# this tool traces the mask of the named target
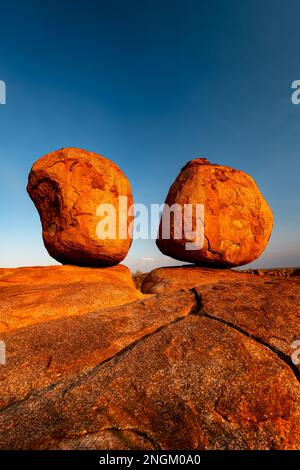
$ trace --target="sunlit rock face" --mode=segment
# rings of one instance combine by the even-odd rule
[[[63,317],[83,315],[89,312],[117,306],[137,300],[142,295],[136,289],[129,269],[123,265],[119,265],[105,268],[86,268],[70,265],[42,266],[14,268],[0,268],[0,333],[26,327],[40,322],[49,321]]]
[[[27,190],[40,215],[43,231],[43,238],[45,246],[51,257],[64,264],[75,264],[81,266],[111,266],[117,264],[126,257],[132,241],[131,236],[128,232],[128,226],[132,221],[132,217],[127,217],[128,208],[132,205],[133,201],[130,184],[127,178],[116,164],[104,157],[94,153],[75,148],[66,148],[47,154],[35,162],[29,175]],[[112,233],[100,233],[99,225],[105,214],[98,207],[104,204],[109,204],[115,211],[108,228]],[[122,221],[122,234],[119,230],[120,216]],[[123,199],[120,206],[120,195]]]
[[[204,205],[204,229],[203,244],[195,249],[187,248],[187,244],[192,240],[183,233],[181,237],[175,234],[178,223],[175,217],[170,217],[170,237],[164,239],[161,221],[157,242],[157,246],[164,254],[180,260],[208,266],[223,267],[233,267],[246,264],[258,258],[266,247],[272,232],[273,222],[273,214],[253,178],[244,172],[225,166],[210,163],[205,159],[198,158],[190,161],[185,165],[172,185],[167,196],[166,203],[170,206],[177,204],[183,208],[185,204],[190,204],[193,208],[191,225],[192,231],[196,234],[202,227],[197,228],[195,210],[196,204]]]
[[[87,293],[84,313],[66,316],[61,310],[59,318],[40,317],[39,323],[33,323],[1,333],[1,340],[6,346],[6,364],[0,366],[0,449],[54,449],[179,450],[183,449],[208,450],[283,450],[300,448],[300,352],[294,349],[296,338],[300,338],[300,310],[299,279],[262,279],[254,275],[222,276],[223,280],[215,278],[206,269],[202,274],[199,267],[192,275],[195,288],[187,289],[184,281],[189,276],[180,269],[176,276],[172,267],[169,292],[165,283],[165,292],[147,296],[135,301],[104,309],[100,299],[106,297],[103,289],[99,296],[99,305],[96,309],[96,298],[91,305]],[[33,279],[37,272],[28,273],[12,270],[2,276],[2,284],[9,283],[6,302],[21,291],[16,283],[24,280],[23,302],[32,302],[31,285],[26,279]],[[104,269],[74,268],[72,276],[85,290],[84,271],[89,269],[91,278],[111,269],[111,287],[118,275],[128,284],[126,273],[121,273],[118,266]],[[63,283],[72,275],[59,265],[58,279]],[[43,285],[44,296],[53,297],[52,287]],[[182,273],[184,283],[174,291],[174,283]],[[29,307],[23,314],[22,320],[30,317]],[[204,275],[210,278],[210,284],[203,284]],[[65,286],[65,298],[72,288]],[[37,308],[31,315],[38,314]],[[26,300],[25,288],[29,296]]]

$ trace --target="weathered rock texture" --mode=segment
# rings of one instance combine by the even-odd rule
[[[66,265],[64,266],[30,267],[11,269],[0,269],[0,332],[21,328],[33,324],[65,316],[78,315],[105,308],[124,304],[138,299],[142,296],[136,289],[130,271],[124,266],[120,265],[108,268],[83,268]]]
[[[266,276],[281,278],[286,278],[298,276],[300,275],[300,270],[299,268],[295,268],[287,267],[288,268],[284,268],[258,269],[249,269],[243,272],[245,272],[250,274],[254,274],[261,277]]]
[[[186,204],[204,204],[205,231],[204,244],[201,249],[191,250],[186,250],[186,243],[192,240],[183,236],[176,240],[174,218],[171,216],[170,239],[163,239],[161,223],[157,241],[157,246],[163,253],[176,259],[202,265],[211,265],[217,267],[233,267],[249,263],[259,257],[264,250],[270,237],[273,225],[273,216],[271,210],[259,190],[253,178],[241,171],[224,166],[209,163],[206,159],[193,159],[185,165],[172,185],[167,196],[166,203],[170,206],[176,203],[182,206]],[[196,227],[195,211],[192,218],[192,227],[195,232]]]
[[[276,280],[250,283],[242,280],[228,284],[223,282],[195,288],[195,292],[200,302],[202,311],[207,312],[209,316],[225,323],[233,326],[238,330],[264,344],[278,352],[291,365],[291,354],[293,350],[292,343],[300,339],[300,280]]]
[[[0,367],[0,448],[5,449],[293,449],[300,449],[300,372],[290,359],[292,341],[300,336],[300,280],[265,280],[241,275],[240,279],[220,281],[185,290],[156,295],[125,305],[75,317],[62,318],[34,325],[0,335],[7,345],[7,364]]]
[[[50,255],[58,261],[64,264],[75,264],[79,266],[112,266],[123,260],[127,254],[132,241],[127,229],[132,220],[131,215],[126,220],[128,207],[133,203],[131,188],[128,180],[118,166],[111,161],[98,154],[75,148],[66,148],[48,154],[36,161],[29,175],[27,190],[39,213],[42,225],[44,244]],[[116,237],[110,229],[110,238],[100,240],[97,228],[99,223],[107,214],[97,214],[97,209],[100,204],[111,204],[116,209]],[[127,202],[124,206],[124,210],[119,211],[119,196],[127,196]],[[123,229],[125,235],[119,233],[119,225],[120,215]],[[108,226],[103,232],[108,231]]]
[[[77,379],[79,375],[114,357],[127,348],[132,346],[140,339],[150,335],[164,326],[195,311],[197,303],[194,295],[186,290],[170,295],[154,296],[144,301],[133,302],[126,305],[98,311],[74,317],[62,318],[49,322],[45,322],[4,334],[0,337],[6,341],[7,357],[7,366],[0,369],[0,376],[5,378],[0,384],[0,404],[2,408],[12,405],[16,399],[23,400],[38,388],[44,388],[62,377]]]
[[[243,280],[255,283],[258,279],[253,275],[243,273],[229,269],[218,269],[202,268],[197,266],[185,265],[187,266],[169,267],[164,267],[155,269],[144,276],[141,287],[142,293],[149,294],[164,293],[178,290],[182,288],[192,288],[196,286],[210,284],[215,284],[221,281],[238,281]]]

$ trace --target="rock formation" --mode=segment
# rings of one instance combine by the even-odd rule
[[[111,161],[98,154],[75,148],[66,148],[48,154],[36,161],[29,175],[27,190],[39,213],[41,220],[45,247],[53,258],[64,264],[75,264],[79,266],[112,266],[123,260],[127,254],[131,244],[131,237],[128,233],[128,226],[132,221],[132,217],[127,217],[128,208],[133,202],[130,184],[123,172]],[[115,208],[116,224],[116,234],[110,232],[110,238],[103,239],[99,238],[98,225],[101,220],[106,214],[100,214],[96,211],[101,203],[111,205]],[[127,196],[127,201],[123,209],[119,210],[119,196]],[[119,233],[119,221],[122,226],[122,234]]]
[[[236,273],[218,278],[211,272],[186,267],[168,277],[176,280],[178,290],[174,290],[174,284],[162,294],[153,295],[113,308],[96,309],[91,305],[91,313],[48,320],[3,333],[0,338],[6,342],[7,360],[0,368],[0,448],[5,449],[288,449],[300,449],[300,369],[291,360],[292,342],[300,338],[300,280],[296,277],[288,279],[268,279]],[[180,275],[184,286],[190,270],[192,281],[188,289],[180,289]],[[19,270],[15,270],[15,284],[11,280],[11,289],[18,286]],[[28,281],[27,288],[29,297],[32,286]],[[13,296],[12,289],[6,296]]]
[[[153,294],[164,293],[181,289],[189,289],[195,286],[211,284],[215,284],[221,281],[231,281],[242,280],[256,282],[256,277],[229,269],[218,269],[202,268],[198,266],[184,265],[186,266],[172,267],[164,267],[155,269],[144,276],[141,287],[141,291],[146,294]]]
[[[28,267],[13,269],[0,269],[0,333],[42,322],[68,316],[81,315],[96,310],[119,305],[137,300],[141,295],[135,288],[129,269],[122,265],[106,268],[83,268],[66,265],[64,266]]]
[[[253,178],[241,171],[224,166],[209,163],[206,159],[197,158],[188,162],[179,174],[169,191],[166,202],[170,206],[178,203],[182,208],[184,204],[204,204],[204,243],[201,249],[186,250],[186,244],[191,241],[189,237],[182,236],[176,239],[175,229],[176,229],[175,219],[171,217],[170,232],[170,239],[163,239],[161,222],[157,242],[157,246],[163,253],[176,259],[202,265],[217,267],[233,267],[249,263],[259,257],[265,249],[271,234],[273,223],[273,216],[271,210],[259,190]],[[196,227],[195,212],[192,216],[192,227],[194,232]]]
[[[73,266],[66,263],[88,266],[104,266],[116,264],[128,253],[131,237],[101,240],[97,236],[97,208],[102,202],[113,204],[117,211],[117,225],[120,217],[118,196],[128,196],[128,205],[133,203],[129,183],[117,166],[99,155],[76,149],[62,149],[35,162],[29,177],[28,190],[40,214],[45,245],[51,255],[66,265],[59,266],[0,269],[0,334],[6,350],[6,362],[0,365],[0,449],[145,449],[149,450],[214,449],[300,449],[300,366],[293,358],[295,341],[300,339],[300,279],[297,271],[292,275],[275,279],[266,273],[244,273],[227,269],[193,266],[160,268],[140,277],[142,292],[136,289],[129,270],[122,265],[102,268]],[[207,265],[228,267],[250,262],[261,254],[270,236],[273,222],[272,214],[252,178],[242,172],[196,159],[186,165],[169,191],[166,204],[205,204],[205,243],[201,250],[185,251],[185,239],[175,239],[173,219],[170,240],[158,238],[157,244],[163,252],[176,258]]]

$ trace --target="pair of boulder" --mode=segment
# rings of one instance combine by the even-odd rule
[[[44,244],[50,255],[62,264],[74,264],[80,266],[113,266],[122,261],[128,253],[132,240],[130,230],[125,230],[127,236],[121,236],[116,230],[116,237],[99,238],[97,228],[100,218],[97,209],[102,204],[109,204],[115,208],[116,224],[126,216],[126,229],[133,223],[133,216],[128,215],[128,209],[134,203],[129,180],[115,163],[95,153],[75,148],[65,148],[45,155],[35,162],[30,173],[27,190],[39,213],[42,225]],[[163,253],[176,259],[202,265],[218,267],[232,267],[246,264],[259,257],[266,247],[271,234],[273,223],[272,212],[252,177],[241,171],[225,166],[209,163],[207,159],[198,158],[187,163],[181,171],[169,191],[166,202],[170,206],[177,203],[182,207],[186,204],[203,204],[205,213],[204,240],[202,248],[193,250],[186,250],[186,237],[176,238],[176,217],[170,218],[170,238],[164,239],[160,228],[156,244]],[[126,196],[125,203],[120,210],[119,196]],[[195,225],[195,216],[193,212],[191,226]]]

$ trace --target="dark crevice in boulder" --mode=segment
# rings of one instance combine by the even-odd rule
[[[51,383],[44,387],[40,388],[36,390],[29,390],[27,394],[22,398],[15,401],[10,402],[7,406],[2,407],[0,410],[0,414],[11,410],[26,402],[32,398],[34,398],[52,391],[58,387],[63,384],[63,379]]]
[[[160,444],[151,436],[146,432],[145,431],[137,430],[139,429],[129,427],[124,429],[116,427],[111,427],[109,428],[104,428],[100,430],[101,433],[107,431],[115,432],[120,433],[127,432],[129,431],[133,433],[147,441],[152,445],[153,449],[158,450],[162,450],[162,448]]]
[[[201,296],[197,290],[197,288],[195,287],[191,289],[191,290],[195,297],[197,309],[196,315],[200,315],[201,314],[202,304],[203,304]]]

